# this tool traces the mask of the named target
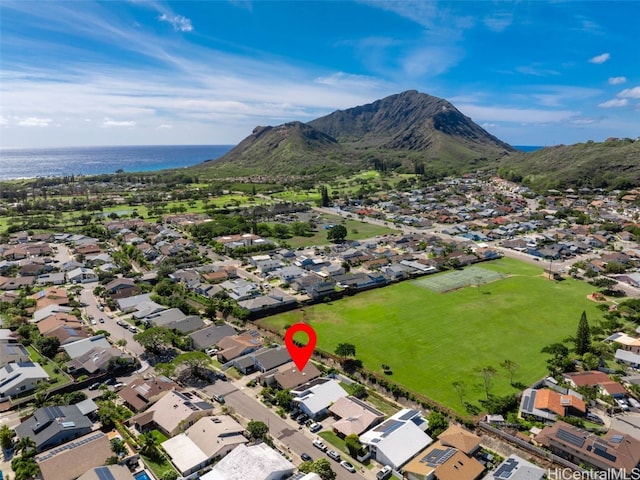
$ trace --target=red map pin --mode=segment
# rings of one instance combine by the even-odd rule
[[[286,347],[290,355],[299,371],[302,371],[311,357],[315,347],[317,338],[314,329],[309,325],[305,323],[297,323],[288,328],[284,338]],[[304,346],[297,346],[293,338],[297,332],[303,332],[308,336],[308,343]]]

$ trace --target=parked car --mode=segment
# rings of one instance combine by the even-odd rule
[[[121,388],[126,386],[126,384],[122,382],[117,382],[119,383],[115,383],[113,386],[114,389]]]
[[[91,322],[92,325],[97,325],[97,321],[94,319],[92,319]]]
[[[223,381],[227,381],[227,377],[224,373],[220,372],[216,372],[216,377],[221,380]]]
[[[218,353],[218,348],[213,347],[215,348],[210,348],[205,351],[206,354],[210,356],[212,356]]]
[[[128,330],[133,333],[137,333],[138,332],[138,328],[134,326],[130,326],[129,325]]]
[[[352,473],[355,473],[356,471],[355,467],[350,463],[348,461],[344,461],[344,460],[340,462],[340,465],[348,471]]]
[[[604,421],[598,415],[591,413],[587,413],[587,415],[586,416],[589,421],[602,425],[604,424]]]
[[[296,420],[298,424],[303,425],[308,419],[309,421],[309,416],[305,414],[303,414],[296,418],[298,419]]]
[[[101,383],[102,382],[96,382],[92,384],[88,387],[88,390],[96,390],[100,387]]]
[[[104,318],[100,318],[99,321],[101,323],[105,323],[105,322]]]
[[[226,403],[225,402],[223,395],[212,394],[212,399],[222,404]]]
[[[320,431],[322,429],[322,425],[316,422],[315,422],[310,425],[309,426],[309,430],[313,433]]]
[[[308,454],[306,453],[302,453],[301,455],[301,459],[304,461],[312,461],[312,457]]]
[[[629,410],[629,406],[624,399],[615,399],[615,401],[618,405],[623,411],[627,411]]]
[[[314,446],[322,451],[326,451],[327,449],[326,445],[319,439],[317,438],[318,439],[314,439],[312,443],[313,443]]]
[[[326,452],[328,456],[338,462],[341,460],[341,456],[340,455],[337,451],[331,450],[330,450]]]
[[[384,466],[376,475],[377,480],[387,480],[391,475],[392,471],[391,467],[387,465],[388,466]]]
[[[640,408],[640,402],[634,398],[633,397],[629,397],[627,400],[632,407],[636,408]]]

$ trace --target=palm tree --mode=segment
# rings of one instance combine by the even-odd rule
[[[156,437],[155,438],[151,432],[142,434],[139,438],[139,443],[141,446],[141,452],[142,454],[152,458],[157,458],[159,455],[158,443]]]
[[[36,450],[36,444],[34,440],[29,437],[24,437],[17,441],[15,445],[15,453],[20,452],[24,455],[30,450]]]

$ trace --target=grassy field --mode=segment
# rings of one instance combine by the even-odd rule
[[[508,278],[477,287],[472,286],[446,293],[436,293],[409,281],[370,291],[327,304],[318,304],[299,311],[288,312],[261,320],[259,324],[284,331],[284,327],[305,319],[317,332],[318,348],[332,353],[340,342],[355,344],[357,355],[367,369],[382,373],[381,364],[390,365],[392,372],[390,379],[454,409],[465,412],[452,385],[453,381],[464,381],[466,388],[465,401],[475,403],[485,395],[476,369],[491,365],[499,371],[490,393],[501,395],[516,391],[509,383],[509,374],[498,366],[506,358],[522,365],[515,374],[514,381],[529,384],[546,374],[546,356],[539,351],[545,346],[574,335],[582,310],[586,311],[593,325],[602,315],[586,297],[594,289],[587,284],[570,279],[557,282],[544,279],[541,268],[509,259],[502,260],[481,264],[485,268],[506,274]]]
[[[398,233],[398,231],[393,229],[351,219],[346,219],[335,215],[323,214],[322,219],[318,224],[317,230],[312,236],[306,237],[293,237],[285,240],[292,248],[328,245],[331,243],[327,238],[327,231],[324,226],[330,224],[341,224],[346,227],[348,234],[346,240],[358,240],[370,238],[380,235]]]

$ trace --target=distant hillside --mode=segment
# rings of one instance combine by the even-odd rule
[[[640,142],[629,139],[611,139],[604,142],[591,142],[543,148],[531,153],[522,153],[505,157],[500,164],[499,173],[506,178],[523,183],[539,191],[550,188],[584,187],[595,188],[617,188],[622,189],[640,186]]]
[[[329,176],[365,168],[403,168],[407,171],[423,170],[428,174],[439,175],[461,173],[491,165],[498,159],[515,151],[512,147],[486,132],[447,101],[414,91],[407,91],[366,105],[335,112],[307,123],[293,122],[276,127],[257,127],[250,136],[221,158],[196,168],[210,171],[217,175],[298,175]]]

